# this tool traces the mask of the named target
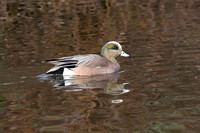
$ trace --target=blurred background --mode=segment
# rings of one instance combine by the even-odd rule
[[[160,132],[199,132],[200,128],[200,92],[199,88],[200,68],[200,0],[191,0],[187,1],[181,0],[78,0],[0,0],[0,113],[1,117],[0,124],[0,133],[6,133],[11,132],[20,133],[24,132],[29,133],[41,132],[46,133],[89,133],[114,132],[119,133]],[[133,57],[130,59],[118,58],[122,70],[127,71],[115,76],[97,78],[85,81],[75,81],[78,85],[87,83],[94,86],[84,89],[75,89],[64,86],[58,89],[55,80],[44,80],[38,77],[53,66],[49,64],[41,63],[44,60],[65,56],[69,56],[77,54],[99,53],[102,46],[107,42],[112,40],[120,42],[123,46],[123,50]]]

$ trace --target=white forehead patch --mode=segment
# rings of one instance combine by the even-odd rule
[[[121,44],[115,41],[110,41],[106,44],[113,44],[117,45],[120,49],[122,49],[121,45],[119,45]]]

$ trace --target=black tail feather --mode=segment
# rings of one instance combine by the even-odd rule
[[[46,74],[63,74],[64,68],[63,69],[62,67],[54,71],[47,72]]]

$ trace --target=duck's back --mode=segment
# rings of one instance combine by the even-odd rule
[[[49,60],[46,62],[54,64],[55,66],[46,73],[48,74],[54,74],[73,75],[90,75],[107,73],[111,73],[119,69],[119,64],[117,63],[113,63],[101,56],[96,54],[88,54],[84,55],[78,55],[66,57],[59,58],[51,60]]]

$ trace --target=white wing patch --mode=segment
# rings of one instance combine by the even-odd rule
[[[64,68],[63,75],[76,75],[76,73],[69,69],[68,68]]]

